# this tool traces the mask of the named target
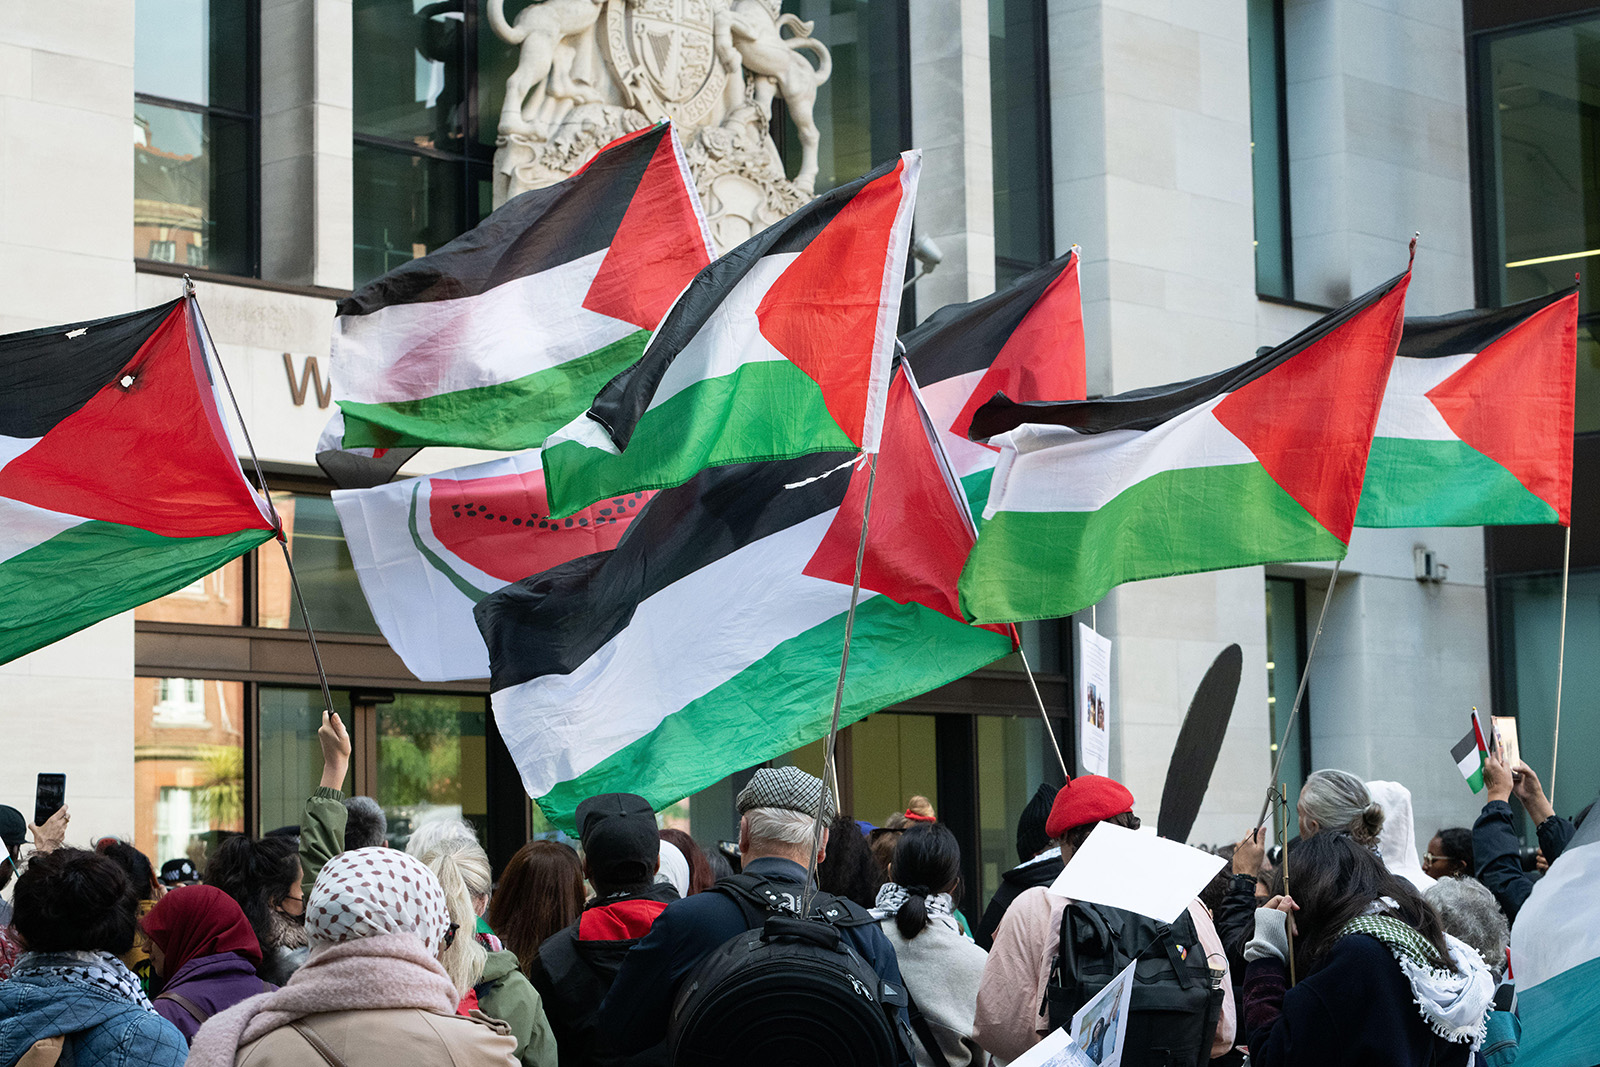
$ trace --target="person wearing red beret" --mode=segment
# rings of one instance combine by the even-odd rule
[[[1069,901],[1037,886],[1024,890],[1006,911],[995,934],[978,993],[975,1027],[977,1042],[1000,1062],[1014,1061],[1050,1032],[1049,1019],[1043,1010],[1046,988],[1058,950],[1063,917]],[[1083,775],[1069,781],[1057,794],[1044,828],[1048,837],[1059,844],[1063,861],[1069,862],[1097,823],[1106,822],[1137,830],[1141,821],[1133,813],[1134,797],[1122,784],[1103,776]],[[1229,1054],[1235,1038],[1236,1016],[1229,976],[1223,975],[1224,1000],[1210,1052],[1213,1058]],[[1207,958],[1225,960],[1225,954],[1209,914],[1198,900],[1187,908]]]

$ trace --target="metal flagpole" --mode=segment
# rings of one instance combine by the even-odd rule
[[[1289,739],[1306,690],[1311,665],[1323,627],[1327,612],[1332,600],[1342,561],[1336,559],[1331,573],[1329,586],[1319,614],[1317,625],[1311,641],[1289,718],[1278,746],[1278,751],[1273,765],[1271,783],[1276,784],[1283,760],[1286,754]],[[1265,826],[1270,804],[1270,792],[1274,785],[1269,784],[1269,797],[1263,808],[1257,823],[1258,827]]]
[[[257,479],[257,484],[268,508],[291,581],[291,586],[301,612],[327,712],[330,716],[334,713],[330,689],[317,641],[288,548],[281,517],[272,501],[268,487],[239,404],[196,299],[194,283],[186,273],[183,277],[185,296],[204,341],[208,356],[212,358],[225,387],[245,441]]]
[[[845,623],[843,647],[829,731],[825,741],[824,758],[823,788],[818,805],[803,896],[802,914],[808,914],[817,889],[816,873],[818,852],[821,848],[830,781],[837,790],[835,750],[840,718],[854,622],[860,592],[865,547],[878,467],[878,453],[868,453],[869,473],[849,607]]]
[[[1550,782],[1547,798],[1553,806],[1555,794],[1564,671],[1565,640],[1568,605],[1568,589],[1570,569],[1571,524],[1566,527],[1563,561],[1560,623],[1558,647],[1558,669]]]
[[[1065,780],[1070,781],[1073,776],[1068,768],[1054,730],[1024,651],[1019,640],[1018,653],[1041,716],[1046,733],[1063,773]]]

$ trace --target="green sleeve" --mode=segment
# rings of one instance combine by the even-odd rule
[[[522,1067],[557,1067],[558,1058],[556,1041],[538,994],[520,971],[513,971],[491,987],[486,996],[480,996],[480,1008],[486,1015],[506,1023],[517,1040],[516,1056]]]
[[[308,800],[302,817],[299,854],[302,867],[302,889],[308,898],[318,873],[326,862],[343,851],[348,814],[343,804],[343,791],[319,786]]]

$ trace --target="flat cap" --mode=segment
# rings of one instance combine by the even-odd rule
[[[759,769],[737,797],[736,806],[741,815],[755,808],[777,808],[812,814],[817,813],[819,802],[826,802],[823,818],[830,819],[835,815],[831,796],[827,796],[822,780],[794,766]]]

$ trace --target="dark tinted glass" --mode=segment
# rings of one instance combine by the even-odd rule
[[[374,634],[380,631],[369,609],[330,497],[273,491],[272,499],[283,520],[300,588],[315,631]],[[304,629],[304,618],[279,546],[269,544],[257,551],[257,625],[265,628]]]
[[[462,0],[423,3],[416,0],[356,0],[353,6],[353,116],[355,133],[413,142],[419,146],[455,151],[461,150],[464,127],[464,17]]]
[[[1281,0],[1250,0],[1248,7],[1248,46],[1250,85],[1255,249],[1258,293],[1290,300],[1293,296],[1289,235],[1289,202],[1285,162],[1287,149],[1283,133],[1285,102]]]
[[[1043,0],[991,0],[989,27],[997,289],[1005,287],[1033,267],[1053,257],[1054,239],[1050,197],[1050,171],[1044,12]]]
[[[249,248],[250,126],[244,122],[136,101],[134,228],[135,256],[238,274],[252,273]]]
[[[354,147],[355,219],[355,282],[358,286],[413,258],[426,254],[456,236],[463,229],[463,164],[357,143]]]
[[[248,5],[246,0],[137,0],[135,7],[135,92],[198,104],[245,110],[248,106],[247,56],[248,52]]]

